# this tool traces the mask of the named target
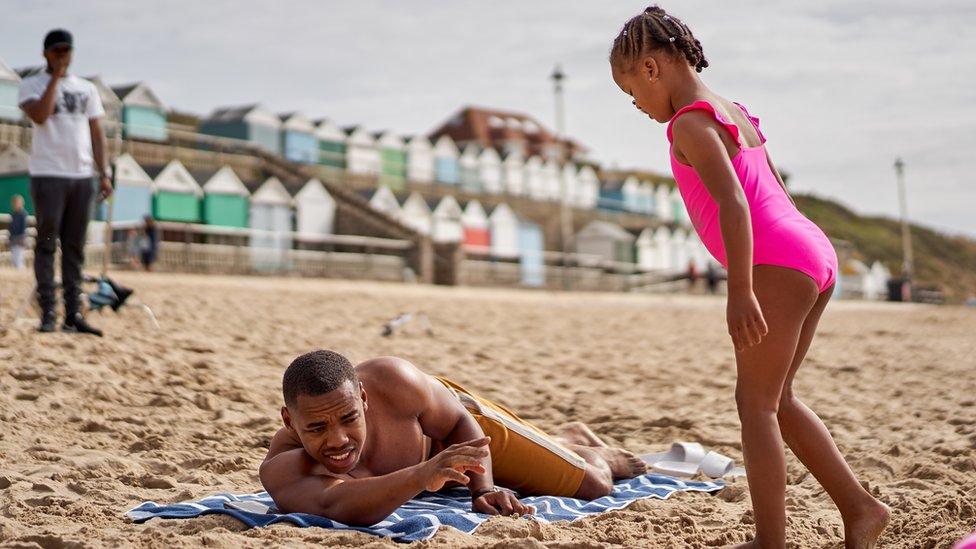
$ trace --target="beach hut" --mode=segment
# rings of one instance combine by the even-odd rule
[[[435,242],[461,242],[464,237],[462,222],[463,211],[457,201],[453,196],[447,195],[440,199],[432,213],[432,223],[431,236]]]
[[[674,222],[684,226],[690,226],[690,218],[688,215],[684,202],[678,189],[674,188],[670,195],[670,201],[672,209]]]
[[[518,239],[520,267],[520,279],[522,285],[532,287],[541,287],[546,285],[544,246],[544,235],[540,226],[522,221],[519,225]]]
[[[402,189],[406,178],[406,169],[407,165],[405,144],[400,136],[390,131],[374,133],[374,138],[378,147],[381,161],[380,182],[395,190]]]
[[[632,175],[625,178],[621,189],[624,209],[630,212],[640,212],[641,201],[640,192],[640,182],[637,177]]]
[[[384,185],[377,188],[369,200],[370,207],[386,214],[393,218],[398,220],[402,218],[402,209],[398,200],[395,195],[389,187]]]
[[[644,271],[652,271],[658,269],[657,260],[657,255],[655,247],[654,233],[654,229],[650,228],[645,228],[639,234],[635,242],[635,247],[636,255],[635,262],[639,270]]]
[[[354,126],[343,129],[346,136],[346,163],[347,169],[350,173],[362,175],[379,175],[381,171],[381,155],[373,135],[361,126]]]
[[[273,153],[281,153],[281,121],[278,116],[256,104],[242,106],[217,108],[200,125],[198,131],[203,134],[229,138],[246,141],[259,146]]]
[[[203,192],[199,184],[179,160],[174,160],[163,166],[146,167],[146,172],[153,180],[153,218],[162,221],[189,222],[196,223],[201,221],[200,202]]]
[[[671,201],[671,190],[667,185],[661,184],[655,188],[654,195],[654,204],[656,216],[663,222],[674,222],[674,216]]]
[[[296,112],[279,114],[279,118],[281,122],[280,133],[282,155],[288,160],[299,163],[310,164],[319,163],[319,144],[315,126],[310,120],[300,113]]]
[[[595,220],[583,227],[576,235],[574,240],[577,254],[596,256],[604,261],[629,263],[633,263],[633,252],[635,237],[618,225],[600,220]]]
[[[677,272],[682,272],[687,271],[690,260],[687,244],[687,232],[682,228],[676,228],[671,236],[670,245],[670,269]]]
[[[542,171],[543,163],[541,156],[533,155],[525,162],[524,169],[524,182],[527,193],[533,200],[546,200],[546,191],[545,182]]]
[[[483,191],[492,194],[500,194],[503,190],[501,171],[501,158],[498,152],[492,148],[484,148],[479,155],[478,159],[479,169],[479,178],[482,183]]]
[[[292,197],[277,177],[271,177],[265,181],[252,193],[250,203],[250,228],[259,231],[251,235],[251,250],[252,266],[257,269],[273,269],[286,267],[288,262],[288,253],[292,245],[291,236],[293,220]]]
[[[123,154],[116,159],[113,169],[115,190],[112,196],[112,221],[142,221],[146,215],[152,215],[153,193],[153,180],[130,154]],[[97,208],[96,219],[103,221],[107,220],[107,203],[103,202]]]
[[[643,181],[639,184],[638,191],[638,198],[639,212],[648,215],[653,215],[655,210],[654,207],[654,189],[653,184]]]
[[[542,184],[545,191],[544,200],[553,201],[557,201],[561,200],[562,192],[560,177],[560,169],[557,161],[553,159],[548,159],[543,163],[541,171]]]
[[[666,226],[662,226],[654,231],[654,264],[656,269],[669,271],[675,269],[675,264],[672,259],[672,233]]]
[[[520,222],[516,214],[507,204],[501,203],[495,207],[488,218],[490,234],[490,249],[492,257],[503,258],[514,258],[519,256],[519,226]]]
[[[480,169],[479,160],[480,152],[477,144],[471,143],[464,147],[459,158],[460,180],[460,185],[462,189],[469,192],[480,193],[482,190],[482,183],[480,179]]]
[[[686,234],[685,246],[688,257],[688,262],[693,265],[698,273],[703,273],[707,266],[709,259],[709,255],[703,244],[694,230],[689,230]]]
[[[95,87],[99,94],[105,113],[103,117],[103,125],[107,135],[111,140],[122,121],[122,111],[123,107],[122,102],[112,89],[111,87],[107,85],[101,77],[97,76],[86,77]]]
[[[421,194],[417,192],[412,192],[403,203],[401,217],[403,223],[420,233],[425,235],[429,235],[431,231],[432,221],[432,212],[427,202]]]
[[[577,176],[578,182],[578,190],[576,198],[576,204],[578,208],[591,209],[596,207],[599,199],[599,180],[596,171],[590,165],[583,165],[580,169]]]
[[[315,125],[315,136],[318,141],[318,163],[323,166],[340,170],[346,169],[346,135],[338,125],[328,119],[323,119],[318,121]]]
[[[202,187],[204,193],[202,218],[204,224],[242,228],[248,227],[249,198],[250,193],[231,167],[225,165],[206,179],[198,176],[198,181],[205,181]]]
[[[460,176],[459,159],[460,153],[456,145],[451,137],[447,135],[443,135],[436,140],[433,151],[434,159],[434,164],[435,180],[439,183],[447,185],[458,185]]]
[[[610,177],[600,182],[598,198],[598,209],[614,212],[619,212],[624,210],[624,199],[623,188],[624,180],[618,177]]]
[[[165,141],[168,135],[167,130],[166,109],[156,94],[143,81],[126,85],[111,88],[122,104],[121,119],[123,126],[123,137],[128,138],[138,138],[157,141]]]
[[[28,170],[29,160],[28,153],[13,145],[8,145],[0,151],[0,213],[11,213],[11,200],[14,195],[19,195],[23,197],[26,211],[31,215],[35,214],[30,192],[30,178]]]
[[[434,147],[426,137],[419,135],[417,136],[412,136],[406,139],[406,176],[408,180],[420,183],[429,183],[434,180],[435,164]]]
[[[515,196],[521,196],[526,193],[525,180],[525,170],[523,154],[518,150],[513,150],[502,153],[502,157],[501,174],[502,186],[505,193]]]
[[[490,229],[487,216],[483,207],[478,200],[470,200],[465,206],[462,216],[463,240],[463,247],[475,252],[486,253],[490,252]]]
[[[307,235],[331,235],[334,231],[336,209],[337,205],[335,200],[320,181],[316,179],[311,179],[303,185],[294,198],[296,221],[296,232]]]
[[[20,120],[23,114],[18,105],[18,97],[19,87],[21,80],[20,76],[13,70],[0,57],[0,119],[15,121]]]

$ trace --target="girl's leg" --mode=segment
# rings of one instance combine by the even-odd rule
[[[795,374],[802,363],[813,339],[820,317],[831,297],[833,286],[821,294],[803,325],[795,354],[780,399],[778,417],[781,434],[793,452],[826,490],[842,514],[848,547],[870,547],[877,540],[887,521],[889,512],[886,506],[877,500],[860,485],[820,418],[795,396],[792,385]]]
[[[766,548],[785,548],[785,496],[786,476],[785,453],[777,416],[779,403],[786,378],[797,349],[800,333],[805,319],[816,302],[818,293],[816,285],[810,277],[795,270],[772,266],[758,265],[753,269],[753,287],[768,327],[768,333],[761,343],[736,353],[737,374],[736,401],[742,429],[742,447],[756,526],[757,535],[751,546]]]

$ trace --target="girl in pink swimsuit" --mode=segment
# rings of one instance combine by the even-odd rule
[[[786,467],[783,446],[784,440],[830,495],[844,518],[846,547],[873,547],[888,521],[889,510],[860,485],[820,418],[796,397],[792,382],[813,338],[820,317],[832,293],[837,273],[837,257],[828,239],[820,229],[797,210],[770,159],[758,121],[741,106],[714,94],[697,76],[707,65],[701,45],[685,24],[655,5],[627,22],[614,41],[609,55],[613,79],[640,111],[659,123],[667,123],[672,172],[693,224],[705,247],[728,271],[727,323],[735,349],[737,372],[736,399],[742,430],[742,445],[756,524],[756,536],[746,547],[785,547],[785,501]]]

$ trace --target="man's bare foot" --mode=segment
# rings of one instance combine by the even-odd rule
[[[850,518],[845,517],[845,549],[872,549],[877,546],[877,541],[888,524],[890,517],[890,510],[887,505],[875,499],[865,510]]]
[[[633,453],[623,449],[604,446],[591,448],[596,452],[606,461],[610,468],[612,476],[614,480],[627,479],[635,477],[646,473],[647,469],[646,463]]]
[[[599,438],[588,426],[581,422],[571,422],[562,426],[558,437],[570,443],[583,446],[596,447],[607,447],[608,445]]]

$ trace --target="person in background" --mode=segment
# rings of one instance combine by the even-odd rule
[[[152,264],[156,261],[159,247],[159,229],[151,215],[144,216],[144,226],[142,238],[142,250],[141,255],[142,263],[146,271],[152,271]]]
[[[106,143],[100,120],[104,113],[98,91],[90,81],[68,73],[73,53],[73,38],[67,30],[57,29],[48,33],[43,42],[46,70],[24,79],[19,88],[18,104],[33,124],[32,148],[29,163],[31,190],[37,224],[34,266],[38,298],[42,313],[39,332],[53,332],[56,328],[56,288],[54,280],[54,259],[58,239],[61,245],[62,280],[65,315],[62,331],[102,336],[101,331],[89,325],[82,315],[80,299],[85,240],[94,190],[92,179],[98,173],[100,201],[112,194],[111,178],[105,153]]]
[[[11,200],[12,211],[11,216],[11,221],[9,227],[9,240],[13,265],[15,269],[19,270],[24,268],[24,251],[26,244],[27,236],[26,232],[27,228],[27,214],[24,208],[24,200],[22,196],[18,195],[14,195]]]
[[[135,227],[128,229],[126,236],[126,249],[128,264],[134,269],[138,269],[140,266],[142,251],[144,247],[144,237]]]

